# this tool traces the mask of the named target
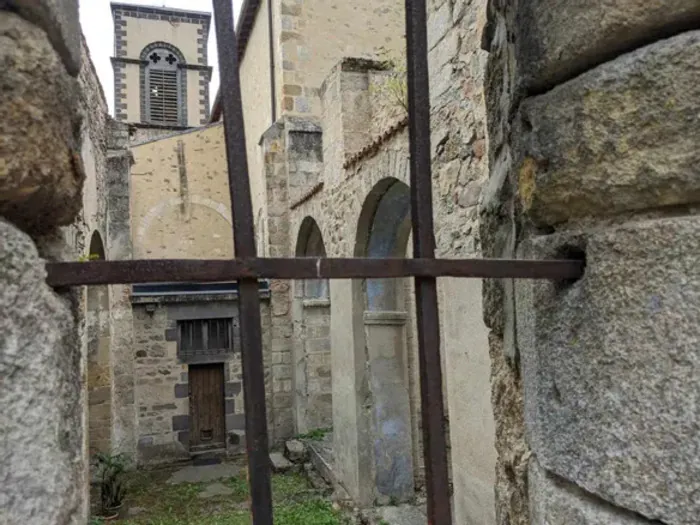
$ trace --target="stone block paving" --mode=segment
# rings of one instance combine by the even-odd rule
[[[196,483],[206,483],[235,477],[239,474],[241,469],[238,465],[230,463],[222,463],[224,464],[200,466],[186,466],[174,472],[167,482],[169,484]]]

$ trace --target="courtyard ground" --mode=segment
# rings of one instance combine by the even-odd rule
[[[123,525],[247,525],[252,523],[249,510],[249,495],[245,468],[242,464],[227,463],[220,465],[215,465],[151,471],[139,471],[130,473],[127,479],[128,489],[120,519],[112,523]],[[333,508],[328,492],[314,489],[304,474],[299,471],[273,475],[272,484],[275,518],[275,523],[279,525],[345,525],[351,522],[340,511]],[[102,522],[94,520],[95,525]]]

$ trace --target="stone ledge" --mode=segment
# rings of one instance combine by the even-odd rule
[[[329,298],[320,298],[316,299],[303,299],[302,304],[304,308],[326,308],[330,307],[331,303]]]
[[[700,28],[700,3],[687,0],[618,0],[610,2],[594,2],[562,0],[528,0],[519,2],[516,24],[518,30],[516,40],[519,44],[517,50],[518,73],[526,89],[540,92],[550,88],[620,54],[683,31]]]
[[[408,318],[408,313],[401,311],[364,311],[364,323],[368,325],[404,325]]]
[[[16,12],[21,16],[44,30],[56,51],[61,57],[66,70],[71,76],[77,77],[81,67],[81,29],[79,21],[78,0],[0,0],[0,10],[9,9]]]
[[[700,215],[638,222],[587,231],[579,231],[534,238],[521,248],[517,258],[545,259],[559,255],[563,246],[578,246],[586,251],[587,269],[582,279],[572,284],[520,280],[516,282],[517,342],[520,349],[528,441],[543,468],[612,503],[651,519],[677,525],[692,525],[700,513],[700,501],[695,496],[700,488],[700,458],[697,454],[697,441],[700,434],[700,391],[697,386],[697,372],[700,368],[700,337],[696,328],[700,325]]]
[[[700,131],[697,103],[700,98],[700,84],[697,73],[700,67],[700,31],[693,31],[643,48],[601,66],[541,96],[528,99],[522,104],[514,135],[522,137],[518,152],[520,197],[525,209],[537,225],[553,225],[575,218],[618,214],[635,210],[700,202],[700,152],[694,138]]]

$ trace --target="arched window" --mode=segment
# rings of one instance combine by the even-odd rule
[[[146,47],[141,54],[142,68],[141,82],[142,86],[142,121],[155,124],[183,126],[187,125],[186,110],[186,72],[182,67],[185,63],[183,55],[176,47],[164,42],[156,42]]]

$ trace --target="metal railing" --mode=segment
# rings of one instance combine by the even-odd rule
[[[406,0],[406,15],[408,71],[411,209],[414,245],[414,259],[257,258],[256,253],[239,75],[238,48],[234,27],[231,0],[213,0],[221,77],[221,90],[232,210],[235,260],[148,260],[53,263],[47,265],[48,283],[55,287],[114,284],[238,281],[244,389],[246,434],[253,519],[254,525],[272,525],[273,520],[260,310],[259,279],[415,278],[423,442],[427,492],[428,519],[430,524],[452,524],[444,418],[436,277],[493,278],[575,279],[583,274],[584,262],[576,260],[533,261],[468,259],[460,260],[435,259],[431,179],[430,120],[426,10],[426,0]]]

